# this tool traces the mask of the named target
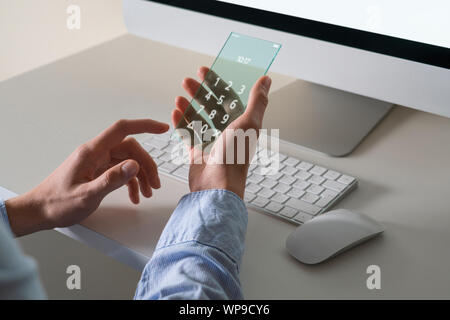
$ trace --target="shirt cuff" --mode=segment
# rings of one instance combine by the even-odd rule
[[[9,219],[7,214],[6,205],[5,207],[5,202],[4,200],[0,198],[0,221],[2,221],[6,228],[10,229]]]
[[[248,216],[246,207],[243,201],[233,192],[226,190],[218,190],[214,189],[190,193],[182,197],[167,224],[157,244],[155,254],[160,249],[177,244],[188,242],[195,242],[215,248],[223,252],[236,263],[239,263],[242,257],[244,249],[245,236],[248,220]]]

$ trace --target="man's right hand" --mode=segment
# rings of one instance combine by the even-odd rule
[[[223,164],[211,163],[207,158],[200,164],[194,164],[194,149],[191,150],[191,163],[189,175],[189,183],[191,192],[212,189],[225,189],[235,193],[243,199],[245,190],[246,179],[251,158],[256,148],[256,144],[250,144],[246,143],[245,146],[236,146],[245,148],[245,163],[241,164]],[[268,103],[268,95],[271,84],[271,79],[267,76],[263,76],[256,82],[251,91],[247,108],[244,113],[230,124],[225,132],[230,133],[238,129],[246,130],[253,130],[258,134],[261,128],[265,110]],[[235,149],[233,136],[225,133],[224,132],[215,143],[211,151],[210,157],[219,154],[226,156],[226,151],[231,145]],[[180,121],[184,113],[190,104],[186,98],[182,97],[177,97],[175,102],[176,108],[172,113],[172,121],[175,127]],[[187,77],[183,82],[183,87],[192,98],[201,84],[197,81]],[[198,71],[198,75],[203,82],[209,70],[207,67],[201,67]],[[216,148],[222,148],[221,152],[217,152]]]
[[[134,134],[146,133],[159,134],[166,132],[169,128],[167,124],[148,119],[120,120],[108,128],[99,135],[78,148],[48,177],[40,184],[29,192],[7,201],[6,206],[12,231],[17,236],[23,235],[46,229],[70,226],[83,220],[98,208],[103,199],[111,192],[123,186],[128,185],[130,199],[134,204],[139,204],[139,189],[146,198],[152,197],[152,189],[158,189],[161,185],[156,164],[151,157],[134,138],[128,136]]]

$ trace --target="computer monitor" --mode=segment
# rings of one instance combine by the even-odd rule
[[[440,115],[450,118],[450,21],[448,17],[450,2],[445,0],[429,2],[418,1],[360,0],[335,1],[331,0],[235,0],[231,1],[199,0],[123,0],[125,22],[130,33],[154,40],[215,56],[229,34],[233,31],[282,43],[283,48],[272,67],[272,71],[294,77],[300,80],[271,94],[272,110],[278,110],[268,118],[269,126],[280,127],[280,137],[291,142],[335,156],[342,156],[350,153],[384,116],[393,103]]]

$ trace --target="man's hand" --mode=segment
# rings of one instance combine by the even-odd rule
[[[130,200],[135,204],[139,204],[139,189],[143,196],[148,198],[152,196],[152,188],[157,190],[161,186],[155,162],[134,138],[126,137],[133,134],[148,133],[158,134],[166,132],[170,127],[166,124],[148,119],[141,120],[120,120],[93,139],[78,148],[48,177],[36,188],[25,194],[7,201],[6,206],[12,231],[19,236],[46,229],[70,226],[83,220],[98,208],[105,196],[124,185],[128,186]]]
[[[244,164],[207,164],[213,162],[204,158],[201,164],[190,164],[189,180],[190,188],[191,192],[209,189],[224,189],[232,191],[242,198],[244,197],[245,186],[251,155],[255,152],[256,145],[245,144],[246,159]],[[251,91],[247,108],[244,113],[230,124],[227,129],[234,130],[241,129],[245,131],[250,129],[258,133],[261,128],[264,114],[266,108],[268,103],[268,95],[271,84],[271,79],[265,75],[256,82]],[[226,152],[232,147],[235,149],[243,146],[235,146],[233,137],[223,133],[215,143],[209,156],[226,156]],[[172,113],[172,121],[175,127],[179,123],[190,104],[186,98],[182,97],[177,97],[175,101],[176,108]],[[200,86],[199,82],[190,78],[186,78],[183,82],[183,87],[191,97],[194,97]],[[198,77],[203,81],[208,73],[209,69],[205,67],[201,67],[198,71]],[[190,149],[191,163],[194,163],[195,153],[195,148]],[[217,148],[222,148],[221,152],[217,152]]]

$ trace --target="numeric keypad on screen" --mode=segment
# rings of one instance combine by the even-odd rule
[[[180,124],[178,124],[177,129],[184,129],[188,130],[191,136],[191,145],[196,145],[201,144],[204,146],[208,145],[215,140],[226,127],[243,113],[245,109],[240,97],[248,90],[247,86],[229,79],[225,79],[210,69],[205,78],[204,82],[197,91],[190,106],[186,111]]]

